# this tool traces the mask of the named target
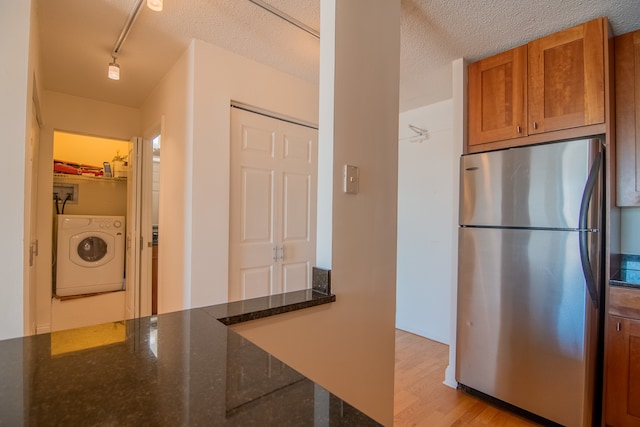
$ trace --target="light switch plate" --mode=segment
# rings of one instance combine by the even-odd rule
[[[359,168],[355,166],[349,165],[344,165],[344,192],[348,194],[357,194],[359,189]]]

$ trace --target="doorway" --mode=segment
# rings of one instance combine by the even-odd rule
[[[48,189],[49,196],[53,191],[53,204],[51,260],[51,284],[49,289],[40,288],[41,293],[48,292],[51,296],[51,331],[60,330],[122,320],[138,316],[142,311],[140,285],[146,257],[151,263],[151,226],[146,234],[138,225],[145,214],[151,215],[151,210],[145,206],[142,167],[144,162],[141,138],[126,141],[57,131],[53,131],[53,161],[47,167],[49,174],[53,163],[53,189]],[[87,282],[74,290],[62,289],[59,280],[68,285],[68,279],[59,275],[76,276],[83,274]],[[98,269],[107,270],[111,278],[107,288],[90,286],[98,282]],[[75,256],[83,244],[88,254],[85,258]],[[149,239],[148,250],[144,242],[143,233]],[[126,265],[133,255],[136,263]],[[76,252],[72,250],[77,242],[79,246]],[[131,210],[134,205],[136,210],[134,218]],[[71,225],[63,227],[62,222]],[[119,279],[112,279],[115,273]]]

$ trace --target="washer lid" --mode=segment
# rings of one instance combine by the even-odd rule
[[[69,254],[71,261],[80,266],[85,267],[98,267],[107,263],[113,259],[115,254],[114,251],[115,238],[109,234],[95,231],[80,233],[70,237]]]

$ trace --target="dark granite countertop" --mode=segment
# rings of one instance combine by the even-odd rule
[[[625,254],[620,256],[620,265],[619,267],[612,276],[609,282],[611,286],[618,286],[625,287],[640,288],[640,255],[627,255]]]
[[[301,291],[284,295],[177,312],[61,332],[0,341],[0,425],[57,425],[180,426],[184,425],[231,426],[373,426],[379,424],[317,384],[229,329],[220,321],[230,324],[291,310],[335,300],[333,295],[320,295],[311,291]]]
[[[327,295],[310,289],[273,295],[267,297],[251,299],[227,303],[203,308],[208,313],[226,325],[231,325],[287,312],[324,304],[335,301],[335,295],[331,294]]]

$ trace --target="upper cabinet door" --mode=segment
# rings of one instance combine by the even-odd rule
[[[638,163],[640,159],[640,30],[616,37],[615,42],[616,132],[617,168],[617,206],[640,206],[640,167]]]
[[[604,36],[605,20],[601,18],[565,30],[528,43],[528,94],[529,134],[533,134],[605,122]]]
[[[516,138],[526,135],[527,130],[526,119],[526,92],[525,87],[527,46],[522,46],[477,62],[470,64],[468,70],[469,132],[469,145],[476,145],[494,141]]]

